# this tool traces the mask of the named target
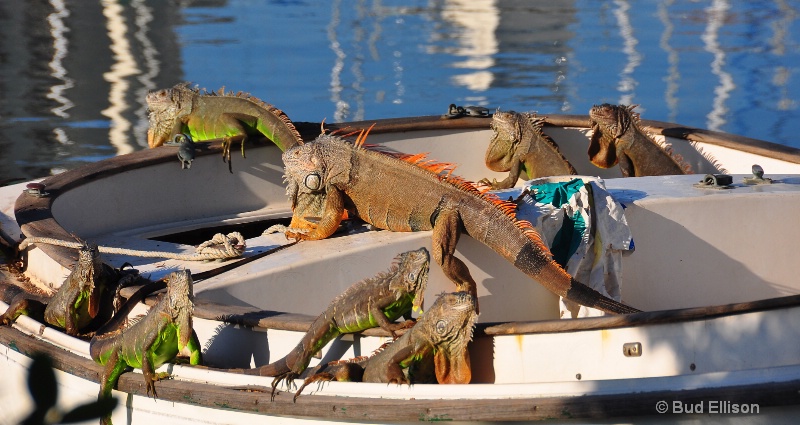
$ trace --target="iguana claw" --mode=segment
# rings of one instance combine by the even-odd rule
[[[293,372],[289,372],[282,374],[275,377],[271,385],[272,389],[271,397],[271,401],[274,401],[276,394],[277,388],[281,381],[287,382],[286,383],[287,390],[291,390],[291,388],[294,384],[294,380],[298,375]]]

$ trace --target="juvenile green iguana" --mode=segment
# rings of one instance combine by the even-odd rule
[[[343,362],[333,362],[321,367],[315,374],[306,379],[295,395],[295,400],[305,387],[313,382],[329,380],[405,384],[428,382],[425,376],[421,377],[414,375],[412,366],[432,360],[437,382],[441,384],[468,384],[471,380],[471,368],[468,344],[472,338],[473,327],[477,318],[475,298],[467,292],[441,294],[434,303],[419,319],[415,325],[398,339],[384,346],[372,356]],[[404,369],[409,371],[409,377],[404,373]],[[423,365],[421,369],[425,370],[427,366]]]
[[[603,168],[610,168],[618,163],[623,177],[633,177],[663,175],[674,175],[691,173],[691,167],[683,162],[681,158],[661,146],[644,132],[639,125],[640,119],[639,114],[633,111],[637,105],[613,105],[605,103],[591,108],[589,113],[593,132],[588,151],[589,158],[594,165]]]
[[[464,232],[492,249],[555,294],[583,305],[615,313],[631,313],[637,310],[606,297],[574,279],[551,258],[551,254],[529,222],[517,220],[514,213],[516,205],[480,191],[471,183],[445,172],[453,170],[449,164],[433,164],[425,160],[423,155],[396,157],[360,147],[366,136],[363,131],[354,145],[337,136],[322,134],[312,142],[289,149],[283,155],[288,194],[294,206],[299,194],[325,195],[324,211],[316,227],[309,230],[288,229],[285,233],[288,238],[315,240],[328,237],[338,228],[344,208],[356,213],[358,217],[378,228],[404,232],[426,230],[433,230],[432,256],[460,291],[468,291],[477,298],[477,286],[465,264],[454,255],[460,235]],[[302,213],[296,209],[294,215]]]
[[[171,88],[148,92],[146,96],[149,112],[148,146],[152,148],[160,146],[173,138],[176,133],[187,133],[195,142],[223,137],[223,159],[230,163],[230,145],[233,138],[239,136],[246,137],[256,135],[263,135],[272,141],[283,151],[296,144],[302,143],[302,139],[288,117],[280,110],[246,93],[225,93],[224,88],[215,93],[190,88],[188,83],[180,83]],[[242,156],[244,156],[244,138],[241,145]]]
[[[500,172],[509,172],[508,177],[499,182],[494,179],[490,182],[486,177],[478,182],[494,189],[503,189],[513,187],[523,171],[529,179],[548,176],[569,175],[574,175],[578,173],[560,151],[557,144],[547,135],[543,133],[544,117],[539,117],[531,113],[519,113],[512,111],[502,112],[498,109],[493,116],[491,126],[493,134],[485,156],[485,163],[490,170]]]
[[[273,392],[281,380],[290,380],[300,375],[307,367],[313,355],[333,339],[342,334],[358,332],[379,326],[383,329],[395,335],[395,331],[407,327],[409,323],[392,323],[400,316],[410,320],[412,309],[421,310],[427,284],[429,265],[429,252],[424,248],[412,251],[408,251],[398,255],[390,269],[375,276],[356,283],[334,299],[323,313],[317,317],[298,345],[286,356],[270,364],[255,369],[245,370],[245,374],[275,377],[272,384]]]
[[[92,360],[106,366],[101,377],[101,384],[98,399],[108,398],[120,375],[129,367],[141,369],[144,376],[147,394],[156,397],[155,381],[161,379],[155,372],[159,366],[174,359],[180,351],[187,347],[190,353],[189,364],[196,365],[201,363],[201,346],[192,326],[193,302],[193,284],[190,270],[185,270],[171,273],[166,279],[167,291],[145,316],[128,327],[98,334],[91,339],[89,349]],[[110,417],[102,418],[101,423],[110,423]]]
[[[85,244],[79,251],[78,261],[62,285],[52,297],[34,295],[20,290],[9,303],[9,307],[0,318],[0,324],[7,325],[11,324],[22,314],[30,315],[38,319],[42,319],[51,325],[64,329],[67,334],[75,336],[95,330],[109,320],[114,314],[119,287],[134,282],[124,277],[137,278],[139,274],[128,274],[115,269],[103,262],[96,246]],[[43,310],[43,317],[37,317]]]

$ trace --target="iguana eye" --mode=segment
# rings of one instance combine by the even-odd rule
[[[446,329],[446,324],[444,320],[439,320],[436,324],[435,328],[437,333],[440,334],[440,335],[445,333]]]
[[[321,186],[321,179],[319,174],[315,173],[311,173],[306,176],[304,180],[304,184],[308,189],[313,190],[319,190]]]

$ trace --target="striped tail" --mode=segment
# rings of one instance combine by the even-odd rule
[[[595,308],[607,312],[621,314],[640,313],[642,311],[614,300],[603,295],[597,291],[589,287],[584,284],[571,279],[571,285],[565,297],[567,299],[588,307]]]

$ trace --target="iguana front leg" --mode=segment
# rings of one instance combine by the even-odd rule
[[[493,190],[510,188],[514,186],[519,178],[522,169],[520,161],[514,160],[511,165],[511,167],[509,170],[509,175],[503,180],[499,182],[495,179],[489,182],[488,178],[484,178],[478,181],[478,183],[483,185],[490,186]]]
[[[398,337],[396,333],[397,330],[410,328],[414,325],[415,321],[408,319],[401,323],[390,322],[382,310],[387,306],[381,305],[372,305],[370,308],[370,314],[375,320],[380,328],[391,333],[391,335],[395,341]],[[402,317],[406,318],[406,314]]]
[[[414,346],[408,345],[400,350],[391,357],[381,370],[373,371],[374,366],[370,365],[365,372],[364,380],[371,382],[377,382],[411,385],[403,372],[403,366],[408,366],[405,364],[414,354]],[[373,376],[372,373],[379,373],[378,377]]]
[[[146,392],[148,397],[152,394],[153,398],[157,398],[157,392],[154,384],[157,380],[161,379],[155,372],[152,359],[150,354],[147,349],[143,354],[142,363],[142,371],[144,378],[146,386]]]
[[[457,244],[460,237],[462,222],[457,210],[449,207],[444,207],[439,213],[433,226],[432,245],[432,255],[435,260],[441,267],[446,276],[454,282],[458,291],[465,291],[471,293],[477,301],[477,284],[471,276],[468,268],[465,263],[454,255]],[[476,312],[478,311],[477,302],[476,304]]]
[[[637,176],[635,167],[633,162],[628,155],[623,152],[618,152],[617,156],[618,160],[618,164],[623,177],[633,177]]]
[[[333,186],[328,186],[326,189],[325,203],[321,218],[316,227],[304,233],[298,232],[291,228],[286,231],[286,237],[299,240],[318,240],[327,238],[334,233],[341,223],[345,209],[344,196],[342,192]],[[295,215],[303,212],[295,210]],[[293,223],[295,217],[293,215]]]

